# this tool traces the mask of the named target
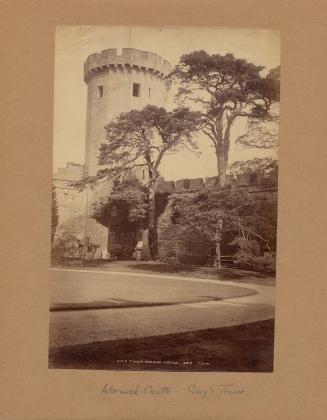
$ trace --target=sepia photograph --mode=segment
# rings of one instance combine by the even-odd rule
[[[279,122],[280,116],[280,32],[276,30],[221,27],[83,26],[66,25],[56,28],[55,56],[50,292],[49,369],[64,369],[196,372],[274,372],[275,299],[277,243]]]

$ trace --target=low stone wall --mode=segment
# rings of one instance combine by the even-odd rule
[[[166,193],[173,193],[194,192],[199,191],[205,188],[215,188],[218,184],[218,176],[213,177],[199,178],[187,178],[174,181],[165,181],[164,178],[160,178],[157,183],[157,192],[161,194]],[[227,186],[244,187],[251,188],[254,190],[272,189],[277,188],[278,180],[278,171],[276,170],[267,175],[261,174],[242,174],[235,177],[227,175],[226,180]]]

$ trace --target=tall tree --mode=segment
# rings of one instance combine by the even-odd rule
[[[149,105],[141,110],[133,110],[120,115],[106,126],[106,141],[101,145],[98,162],[105,168],[98,171],[96,176],[90,178],[85,182],[96,182],[100,179],[107,178],[116,178],[127,172],[134,171],[141,168],[145,168],[147,172],[148,218],[149,245],[151,258],[154,260],[158,259],[155,192],[157,180],[160,176],[159,169],[163,159],[167,154],[177,152],[184,147],[194,149],[198,148],[192,137],[198,126],[200,117],[198,112],[193,112],[184,107],[168,112],[163,108]]]
[[[243,59],[237,59],[231,54],[222,55],[218,54],[210,55],[202,49],[182,56],[179,63],[172,73],[172,80],[179,81],[178,99],[185,104],[193,103],[202,116],[202,132],[209,138],[213,145],[217,162],[218,189],[223,190],[226,185],[226,172],[228,166],[232,126],[238,118],[246,118],[252,120],[262,120],[271,118],[270,113],[272,104],[279,101],[279,69],[273,69],[264,78],[260,74],[264,68],[250,63]],[[215,233],[216,237],[216,254],[217,268],[221,267],[220,253],[223,224],[223,214],[218,214],[221,210],[217,209],[217,213]]]
[[[271,106],[279,100],[279,68],[273,69],[264,77],[260,75],[264,67],[252,64],[243,59],[237,59],[231,54],[222,55],[218,54],[209,55],[206,51],[200,50],[182,56],[179,63],[175,68],[172,74],[172,78],[180,82],[178,93],[179,99],[185,103],[191,102],[197,105],[197,109],[201,112],[203,124],[202,129],[203,133],[209,138],[213,145],[217,160],[217,166],[218,184],[221,189],[226,183],[226,173],[229,155],[231,136],[231,129],[237,118],[246,118],[252,121],[267,120],[271,118]]]
[[[243,216],[247,212],[251,212],[254,206],[254,200],[253,196],[244,190],[235,190],[235,189],[220,191],[216,189],[207,189],[192,195],[178,197],[174,204],[173,220],[181,227],[182,231],[192,231],[194,237],[205,237],[210,245],[207,249],[209,250],[209,257],[212,249],[215,254],[215,267],[219,268],[217,258],[221,256],[217,253],[217,245],[219,245],[219,252],[222,241],[222,231],[217,230],[217,224],[222,217],[224,219],[225,231],[228,232],[230,237],[237,235]]]

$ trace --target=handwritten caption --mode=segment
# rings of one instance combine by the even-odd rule
[[[207,387],[193,383],[181,387],[164,385],[165,386],[155,386],[150,384],[144,385],[137,384],[129,386],[119,386],[107,383],[101,387],[100,392],[101,395],[112,396],[138,396],[142,395],[156,397],[165,397],[175,395],[179,393],[184,393],[198,399],[205,399],[211,396],[241,396],[245,394],[246,390],[233,384],[214,384]],[[181,368],[193,367],[198,366],[207,367],[211,366],[209,362],[176,361],[166,360],[133,360],[121,359],[116,362],[120,364],[139,364],[151,365],[172,366],[177,365]]]
[[[172,387],[166,385],[162,386],[144,385],[137,385],[126,387],[109,384],[105,384],[101,389],[100,394],[104,395],[127,396],[137,396],[144,395],[156,397],[163,396],[170,396],[179,392],[184,391],[196,398],[200,399],[204,399],[210,396],[220,395],[221,396],[233,396],[246,394],[244,389],[236,387],[232,384],[224,384],[212,385],[209,387],[205,387],[195,384],[188,385],[183,388]]]

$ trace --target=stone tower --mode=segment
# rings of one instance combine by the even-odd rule
[[[92,176],[96,174],[99,168],[97,159],[100,145],[105,141],[105,125],[121,113],[135,109],[139,110],[149,104],[167,108],[167,88],[164,77],[171,72],[171,65],[156,54],[131,48],[122,48],[122,54],[118,55],[116,49],[109,49],[90,55],[84,64],[84,80],[88,87],[87,99],[86,137],[85,142],[85,175]],[[92,204],[110,193],[110,186],[107,182],[92,191],[88,190],[88,203],[86,235],[87,242],[97,245],[103,256],[104,250],[108,247],[110,253],[110,233],[108,238],[108,230],[90,217]]]
[[[88,176],[95,175],[98,169],[97,158],[100,144],[104,142],[104,126],[121,113],[130,111],[132,109],[141,109],[150,103],[160,107],[166,107],[167,95],[167,89],[164,78],[171,70],[171,65],[156,54],[135,49],[124,48],[121,55],[117,55],[117,49],[110,49],[88,56],[84,66],[84,79],[88,87],[87,102],[86,136],[85,149],[85,165]]]

